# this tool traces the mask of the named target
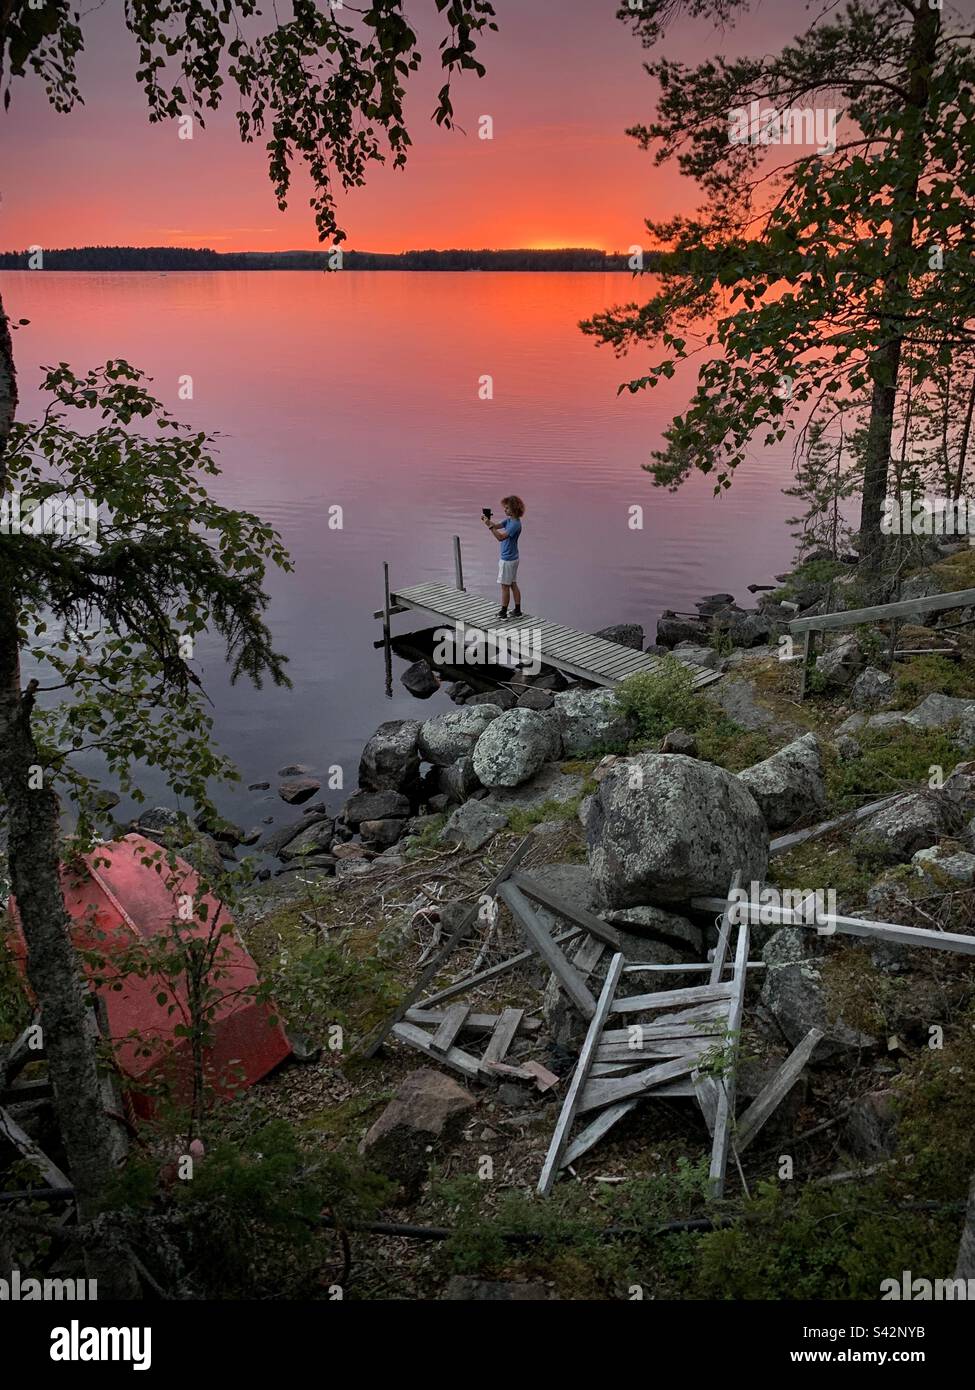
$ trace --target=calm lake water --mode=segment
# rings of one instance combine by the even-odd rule
[[[780,490],[792,478],[788,448],[756,453],[728,493],[716,500],[710,482],[697,475],[675,494],[660,491],[641,468],[671,418],[686,407],[693,376],[679,374],[648,393],[616,395],[617,384],[642,372],[649,358],[618,360],[578,332],[577,321],[613,303],[647,296],[650,286],[623,275],[556,273],[221,273],[143,274],[4,272],[0,281],[9,316],[32,321],[15,335],[24,419],[35,412],[40,365],[65,360],[79,370],[119,356],[151,373],[154,391],[180,419],[221,435],[221,477],[212,487],[222,500],[257,512],[280,531],[297,567],[293,575],[270,575],[270,620],[278,646],[290,656],[291,692],[228,685],[217,647],[201,650],[200,666],[215,707],[216,735],[248,781],[271,780],[270,794],[231,790],[217,797],[225,812],[249,825],[267,814],[291,818],[273,791],[278,767],[298,761],[319,772],[340,763],[352,789],[362,743],[380,721],[452,708],[443,694],[420,704],[395,680],[393,699],[386,699],[379,625],[370,615],[382,602],[382,561],[389,561],[393,586],[453,578],[451,536],[461,535],[467,589],[494,594],[498,548],[479,522],[480,511],[514,490],[527,501],[520,578],[526,610],[590,631],[614,622],[641,622],[652,641],[656,617],[666,606],[685,610],[703,593],[725,589],[746,603],[748,582],[764,583],[788,564],[793,549],[784,521],[796,507]],[[343,508],[343,530],[328,529],[329,507]],[[627,524],[635,503],[645,508],[642,531]],[[193,400],[179,400],[179,379],[192,376]],[[479,400],[479,379],[493,378],[493,400]],[[171,803],[161,784],[146,776],[146,790]],[[396,632],[423,625],[405,615],[394,620]]]

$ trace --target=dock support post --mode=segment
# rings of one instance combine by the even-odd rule
[[[455,535],[453,538],[453,545],[456,589],[464,592],[464,584],[461,551],[461,546],[460,537]]]
[[[383,636],[385,660],[386,684],[385,692],[388,698],[392,698],[391,630],[389,568],[388,562],[384,562],[383,566],[384,576]]]
[[[805,636],[799,696],[799,701],[802,702],[805,694],[808,676],[813,666],[815,659],[815,632],[811,629],[806,629]]]

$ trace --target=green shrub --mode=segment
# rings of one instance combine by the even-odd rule
[[[713,707],[694,692],[693,684],[694,676],[681,662],[671,655],[662,659],[659,670],[651,673],[641,673],[628,677],[616,688],[615,696],[622,713],[634,722],[641,738],[655,739],[678,727],[694,732],[715,719]]]

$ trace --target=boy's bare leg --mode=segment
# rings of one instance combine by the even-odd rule
[[[509,604],[510,592],[510,586],[506,584],[501,584],[501,605],[502,609],[507,609]]]
[[[511,586],[511,592],[513,596],[515,608],[520,609],[521,605],[521,596],[520,589],[517,583],[513,583]]]

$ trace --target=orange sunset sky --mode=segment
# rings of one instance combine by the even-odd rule
[[[463,132],[438,129],[429,118],[442,77],[436,47],[442,32],[433,0],[412,0],[407,9],[423,41],[424,63],[414,81],[408,111],[414,146],[406,172],[376,167],[366,187],[341,197],[340,211],[352,248],[382,251],[451,246],[496,247],[591,245],[614,251],[645,240],[643,218],[660,217],[694,206],[697,192],[670,167],[657,169],[624,130],[650,117],[656,88],[641,66],[646,54],[628,27],[614,17],[620,0],[496,0],[500,33],[485,36],[480,56],[489,70],[484,80],[466,74],[455,81],[454,105]],[[277,211],[260,145],[241,147],[230,103],[190,140],[179,140],[175,123],[150,127],[135,77],[136,47],[121,23],[121,0],[107,0],[84,20],[87,48],[79,63],[85,104],[66,117],[52,113],[33,77],[14,83],[12,108],[0,116],[2,189],[0,249],[101,244],[208,246],[218,250],[301,248],[318,244],[304,182],[299,174],[287,213]],[[759,0],[733,32],[722,35],[702,21],[676,21],[664,46],[668,56],[694,62],[712,54],[766,51],[792,36],[819,7],[800,0]],[[477,139],[478,116],[493,117],[494,140]]]

